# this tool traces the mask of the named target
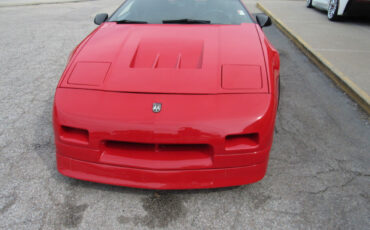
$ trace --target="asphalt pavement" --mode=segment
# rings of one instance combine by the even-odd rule
[[[276,123],[276,130],[267,174],[263,181],[241,187],[206,190],[174,191],[154,191],[104,185],[70,179],[59,174],[56,169],[52,122],[52,105],[55,88],[71,51],[95,26],[93,20],[95,13],[111,12],[122,2],[117,0],[91,1],[92,2],[48,4],[0,8],[0,155],[0,229],[197,229],[368,229],[370,225],[369,195],[370,187],[370,139],[369,118],[315,66],[278,30],[273,26],[264,30],[270,40],[281,54],[281,101]]]

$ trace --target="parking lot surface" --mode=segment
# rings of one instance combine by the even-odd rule
[[[265,33],[281,54],[281,101],[276,123],[276,131],[267,174],[263,180],[254,184],[232,188],[180,191],[154,191],[111,186],[75,180],[60,175],[56,169],[52,122],[52,105],[55,88],[66,63],[70,51],[94,28],[93,19],[96,13],[113,11],[121,2],[117,0],[10,7],[0,8],[0,109],[0,229],[151,229],[155,228],[174,229],[367,229],[370,225],[369,195],[370,187],[370,139],[369,118],[298,50],[293,44],[274,27],[266,28]]]

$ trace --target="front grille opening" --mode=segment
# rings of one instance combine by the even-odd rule
[[[140,143],[127,142],[117,141],[106,141],[105,144],[106,147],[111,149],[120,150],[126,150],[131,151],[129,150],[142,151],[153,151],[155,150],[155,146],[154,144]]]
[[[110,141],[105,141],[105,147],[112,150],[132,151],[136,151],[140,152],[144,151],[157,152],[189,152],[193,151],[197,152],[210,153],[212,150],[211,146],[210,146],[206,144],[164,144],[142,143],[129,142],[119,141],[114,141],[108,140]]]
[[[82,144],[88,144],[89,140],[89,135],[88,130],[66,126],[61,126],[61,132],[60,136],[62,140],[66,141],[71,142]]]
[[[103,152],[99,160],[101,163],[129,167],[149,169],[159,169],[163,170],[166,169],[170,170],[175,169],[198,169],[211,167],[213,163],[213,150],[211,146],[206,144],[173,144],[151,143],[139,143],[111,140],[106,140],[101,147]]]
[[[180,151],[197,151],[206,153],[211,152],[212,148],[208,145],[206,144],[159,144],[158,146],[158,150],[161,151],[171,151],[175,152]]]
[[[249,134],[245,134],[231,135],[226,136],[225,143],[225,150],[240,150],[254,148],[258,146],[259,144],[259,137],[258,133],[253,133]]]

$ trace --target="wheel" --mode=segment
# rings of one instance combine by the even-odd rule
[[[306,7],[308,8],[312,8],[312,0],[306,0]]]
[[[338,19],[338,14],[337,16],[339,4],[339,0],[330,0],[329,3],[328,9],[328,13],[327,15],[329,20],[334,21]]]

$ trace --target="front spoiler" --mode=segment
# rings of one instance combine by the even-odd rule
[[[241,167],[214,169],[188,170],[152,170],[132,168],[93,163],[74,159],[57,154],[57,161],[58,171],[65,176],[88,181],[130,187],[149,189],[199,189],[236,186],[257,182],[263,178],[266,172],[267,166],[267,161],[259,164]]]

